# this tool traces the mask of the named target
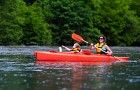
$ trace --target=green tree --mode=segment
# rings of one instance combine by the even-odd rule
[[[49,24],[45,23],[43,13],[42,15],[42,10],[37,3],[35,3],[30,6],[28,6],[28,9],[26,13],[25,14],[25,19],[26,17],[25,22],[22,26],[23,28],[23,37],[22,41],[23,39],[22,43],[27,44],[35,44],[44,45],[51,44],[52,39],[51,41],[52,35],[51,37],[51,32],[48,28],[48,25]]]
[[[139,17],[138,21],[139,21],[140,24],[140,0],[132,0],[132,3],[130,4],[130,9],[133,10],[136,12],[136,15]],[[136,41],[133,43],[133,45],[140,45],[140,35],[139,35],[140,34],[140,27],[138,28],[138,32],[137,33],[139,34],[136,37],[137,37]],[[139,26],[140,26],[140,25]]]
[[[67,44],[69,45],[74,41],[72,40],[70,35],[74,32],[75,32],[81,35],[86,36],[85,38],[89,36],[90,37],[92,37],[94,35],[89,33],[94,31],[91,30],[95,27],[92,26],[92,21],[91,23],[90,18],[92,14],[92,11],[91,13],[90,8],[86,7],[85,2],[81,0],[82,1],[76,0],[45,0],[43,1],[47,4],[41,6],[44,8],[44,12],[47,12],[45,11],[46,9],[48,13],[48,8],[49,10],[49,14],[47,13],[43,13],[45,14],[46,18],[46,20],[50,25],[52,31],[54,44],[59,44],[59,45],[63,44]],[[88,41],[91,38],[87,38]],[[95,30],[97,30],[96,28]]]
[[[42,45],[51,44],[51,32],[48,28],[48,24],[44,21],[44,15],[42,13],[42,9],[35,3],[31,5],[27,6],[26,5],[22,0],[5,0],[7,1],[2,0],[0,4],[0,21],[1,19],[0,26],[0,32],[1,30],[0,37],[0,43],[6,45],[24,44],[37,44]]]
[[[93,11],[93,26],[97,28],[98,28],[103,35],[107,36],[108,43],[111,45],[121,45],[119,44],[131,45],[136,39],[137,34],[138,30],[139,22],[138,24],[138,19],[133,11],[129,10],[129,5],[130,7],[131,0],[91,0],[91,3],[89,4]]]
[[[22,30],[22,29],[18,23],[17,20],[16,15],[17,17],[18,11],[17,13],[17,8],[16,6],[20,5],[18,6],[24,5],[24,3],[18,0],[2,0],[0,4],[0,21],[1,19],[0,26],[0,32],[1,30],[0,37],[0,43],[6,45],[11,45],[19,43],[18,44],[21,42],[22,35],[23,37]]]
[[[103,35],[107,36],[107,40],[110,46],[111,45],[119,45],[123,44],[127,45],[138,44],[140,43],[139,41],[140,37],[139,38],[140,22],[140,17],[139,12],[140,12],[139,8],[140,2],[139,0],[1,0],[0,3],[0,32],[1,30],[0,37],[0,44],[8,45],[23,44],[30,44],[47,45],[52,43],[54,45],[58,45],[65,44],[70,45],[72,44],[74,40],[72,40],[70,35],[74,32],[75,32],[83,36],[85,40],[89,41],[90,42],[96,42],[99,35]]]

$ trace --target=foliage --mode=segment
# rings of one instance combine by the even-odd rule
[[[97,38],[101,35],[105,35],[107,38],[107,43],[110,45],[138,45],[140,42],[139,43],[140,36],[139,38],[140,22],[140,11],[139,7],[140,5],[140,1],[138,0],[1,0],[0,3],[0,32],[1,30],[0,37],[0,44],[3,45],[19,45],[23,44],[28,45],[28,44],[47,45],[60,45],[64,44],[66,45],[70,45],[75,41],[71,39],[71,34],[74,32],[84,37],[84,39],[90,42],[97,42]]]
[[[52,12],[50,12],[50,16],[46,15],[45,14],[47,22],[51,25],[52,33],[53,31],[53,35],[54,39],[53,37],[54,44],[60,44],[60,45],[65,43],[66,44],[71,44],[72,41],[70,41],[71,39],[70,35],[74,32],[76,32],[78,33],[86,36],[86,33],[91,33],[89,32],[92,27],[90,22],[90,18],[92,14],[91,13],[85,5],[83,1],[78,1],[80,0],[75,1],[69,0],[49,0],[46,4],[46,6],[44,7],[47,11],[48,9]]]
[[[1,3],[0,12],[1,10],[0,19],[1,19],[0,26],[1,33],[0,34],[0,43],[6,45],[26,44],[42,44],[40,45],[45,44],[43,45],[52,43],[51,42],[51,36],[50,32],[47,27],[47,23],[44,22],[43,14],[42,13],[40,8],[34,5],[32,6],[28,6],[28,8],[22,0],[5,0],[7,1],[2,1]]]
[[[137,16],[138,16],[139,19],[138,20],[140,24],[140,0],[132,0],[131,5],[130,3],[131,10],[135,11]],[[140,27],[139,27],[140,25],[137,25],[135,26],[138,27],[137,29],[137,32],[135,32],[139,35],[136,35],[136,41],[132,44],[135,45],[140,45],[140,34],[139,36],[140,32]]]
[[[93,2],[92,9],[95,10],[93,14],[93,16],[95,16],[92,21],[94,22],[94,26],[98,28],[103,35],[107,36],[108,43],[111,45],[117,45],[122,44],[131,45],[135,40],[137,35],[138,29],[137,29],[139,26],[138,22],[140,22],[136,19],[138,19],[133,11],[129,10],[129,5],[131,1],[129,0],[125,1],[127,0],[99,0],[96,4],[95,1],[97,0],[92,0]]]
[[[51,32],[48,28],[48,24],[46,22],[45,24],[44,18],[42,13],[42,9],[38,6],[40,5],[34,4],[31,6],[29,6],[27,11],[26,12],[25,17],[25,21],[23,25],[22,24],[23,30],[23,34],[24,34],[23,36],[22,43],[27,44],[35,44],[42,45],[51,44]]]
[[[0,33],[1,31],[0,36],[0,43],[6,45],[12,44],[16,44],[20,43],[20,41],[23,35],[22,33],[22,29],[18,23],[17,24],[17,19],[16,17],[18,16],[16,12],[15,14],[16,10],[16,7],[19,3],[19,5],[23,4],[19,1],[17,0],[10,1],[12,0],[4,0],[1,2],[0,9],[0,22],[1,20],[0,25]]]

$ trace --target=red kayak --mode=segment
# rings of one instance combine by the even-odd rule
[[[122,57],[112,56],[106,55],[94,54],[90,52],[86,51],[87,52],[81,52],[77,53],[73,52],[63,52],[47,51],[35,51],[35,52],[34,54],[37,61],[41,61],[54,62],[114,62],[118,61],[123,62],[127,62],[129,58],[130,57]]]

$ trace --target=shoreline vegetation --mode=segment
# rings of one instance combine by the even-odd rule
[[[58,45],[62,45],[64,44],[68,46],[72,45],[74,42],[71,38],[71,33],[76,33],[82,36],[86,41],[93,42],[97,42],[98,36],[103,35],[107,37],[107,41],[108,45],[113,46],[123,45],[124,46],[136,46],[140,45],[140,9],[140,0],[84,0],[1,0],[0,3],[0,45],[53,45],[57,46]]]

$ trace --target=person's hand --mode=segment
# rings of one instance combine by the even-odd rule
[[[95,44],[91,43],[90,45],[93,46]]]
[[[89,49],[94,49],[94,44],[92,42],[89,47],[91,48]]]
[[[106,51],[107,55],[112,55],[112,52],[107,51],[107,53]]]
[[[63,44],[61,47],[65,47]]]

